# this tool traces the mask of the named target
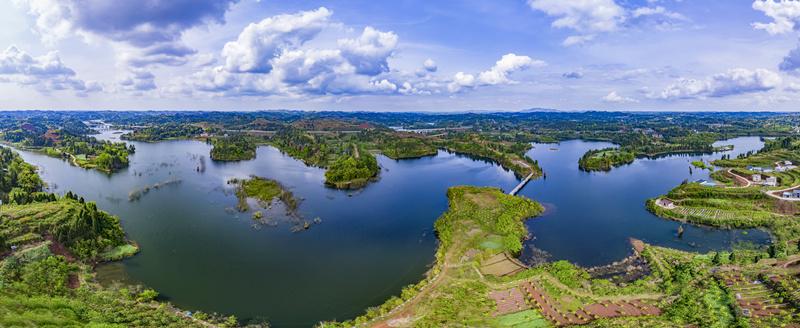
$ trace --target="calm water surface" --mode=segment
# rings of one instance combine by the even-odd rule
[[[602,265],[623,258],[632,252],[628,238],[633,237],[655,245],[702,252],[726,248],[737,242],[765,243],[769,242],[769,234],[760,230],[726,230],[686,225],[682,238],[677,238],[678,222],[661,219],[647,211],[644,201],[664,194],[685,180],[709,179],[709,171],[694,168],[689,174],[690,161],[717,159],[726,154],[735,155],[762,148],[763,144],[758,137],[742,137],[715,143],[715,146],[733,144],[734,150],[710,155],[673,155],[655,159],[638,159],[631,164],[614,169],[609,172],[583,172],[578,169],[578,159],[588,150],[615,146],[608,143],[575,140],[552,144],[537,144],[527,155],[538,160],[548,177],[532,181],[519,193],[544,204],[547,210],[543,216],[526,222],[534,238],[526,242],[522,258],[530,257],[533,249],[543,250],[554,259],[565,259],[584,266]]]
[[[433,221],[447,208],[446,188],[461,184],[499,187],[509,191],[518,183],[514,176],[495,164],[443,152],[434,157],[397,161],[380,156],[381,180],[356,193],[324,188],[324,170],[308,167],[270,147],[259,147],[256,160],[220,164],[208,160],[210,146],[198,141],[175,141],[150,144],[134,142],[137,152],[131,156],[130,167],[111,176],[71,166],[64,161],[29,152],[20,152],[25,160],[39,166],[43,177],[56,193],[71,190],[98,203],[101,208],[120,217],[127,234],[142,247],[140,255],[102,268],[98,275],[144,283],[181,308],[236,315],[246,319],[267,319],[275,326],[309,326],[321,320],[348,319],[398,293],[403,286],[419,281],[433,260],[437,240],[432,230]],[[644,200],[666,192],[684,179],[707,177],[700,169],[688,175],[688,161],[698,157],[670,157],[653,160],[641,160],[608,173],[584,173],[577,170],[577,159],[588,149],[606,147],[606,143],[573,141],[538,145],[530,153],[547,172],[547,178],[531,182],[521,194],[547,204],[548,213],[527,223],[536,238],[527,243],[526,253],[534,246],[551,254],[553,259],[565,259],[584,265],[604,264],[629,255],[628,237],[636,237],[655,244],[702,251],[729,247],[734,241],[766,242],[767,234],[757,230],[743,231],[689,227],[681,240],[674,237],[678,224],[657,218],[644,210]],[[290,231],[292,224],[284,221],[275,226],[256,226],[250,214],[231,211],[237,200],[227,182],[230,178],[256,175],[278,180],[302,200],[298,212],[309,220],[318,216],[323,222],[297,234]],[[129,201],[129,192],[167,181],[182,181],[147,193],[137,201]],[[761,147],[758,138],[737,138],[734,154]],[[281,218],[281,208],[277,206],[266,215]],[[114,140],[118,135],[105,130],[101,137]]]

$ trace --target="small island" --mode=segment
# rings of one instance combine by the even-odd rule
[[[298,203],[291,192],[287,190],[278,182],[274,180],[255,176],[245,179],[232,179],[227,183],[237,185],[236,194],[238,199],[237,210],[244,212],[250,209],[247,203],[247,198],[254,198],[266,207],[276,199],[280,200],[286,207],[287,213],[293,213],[297,209]]]
[[[632,163],[634,161],[635,157],[634,153],[611,147],[597,150],[591,150],[584,154],[579,160],[579,168],[584,171],[608,171],[612,168]]]

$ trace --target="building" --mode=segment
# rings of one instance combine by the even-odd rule
[[[775,171],[780,172],[784,172],[788,170],[789,169],[785,166],[776,166]]]
[[[794,164],[790,161],[786,160],[785,162],[784,160],[784,165],[790,166],[788,165],[792,165]]]
[[[782,193],[782,197],[785,198],[790,198],[792,197],[792,193],[789,191],[785,191]]]
[[[657,202],[658,205],[668,209],[674,209],[676,206],[673,201],[669,200],[670,199],[660,198],[662,199],[658,199]]]
[[[769,176],[771,177],[767,177],[764,183],[765,186],[770,186],[774,187],[777,186],[777,178],[773,176]]]
[[[760,182],[761,180],[761,175],[759,174],[753,174],[751,178],[752,181],[755,182]]]
[[[800,198],[800,189],[796,189],[798,190],[793,190],[792,193],[792,197],[795,198]]]

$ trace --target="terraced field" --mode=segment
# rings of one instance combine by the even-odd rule
[[[734,296],[736,305],[742,316],[746,317],[755,327],[770,327],[777,321],[797,320],[797,311],[780,296],[780,294],[768,288],[768,285],[755,277],[747,275],[737,271],[725,271],[717,274],[717,278],[727,289],[730,294]]]
[[[661,310],[652,304],[650,300],[636,299],[634,295],[628,300],[604,300],[597,302],[582,300],[577,309],[568,301],[573,299],[569,297],[556,298],[546,291],[543,282],[533,280],[524,282],[520,286],[531,303],[549,320],[556,326],[581,325],[600,319],[622,317],[649,316],[657,316],[661,314]]]

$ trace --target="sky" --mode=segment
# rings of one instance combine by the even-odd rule
[[[214,110],[271,110],[463,111],[472,110],[511,111],[538,108],[566,110],[765,111],[800,111],[800,1],[764,0],[403,0],[385,1],[363,0],[327,1],[249,0],[8,0],[0,1],[0,109]]]

